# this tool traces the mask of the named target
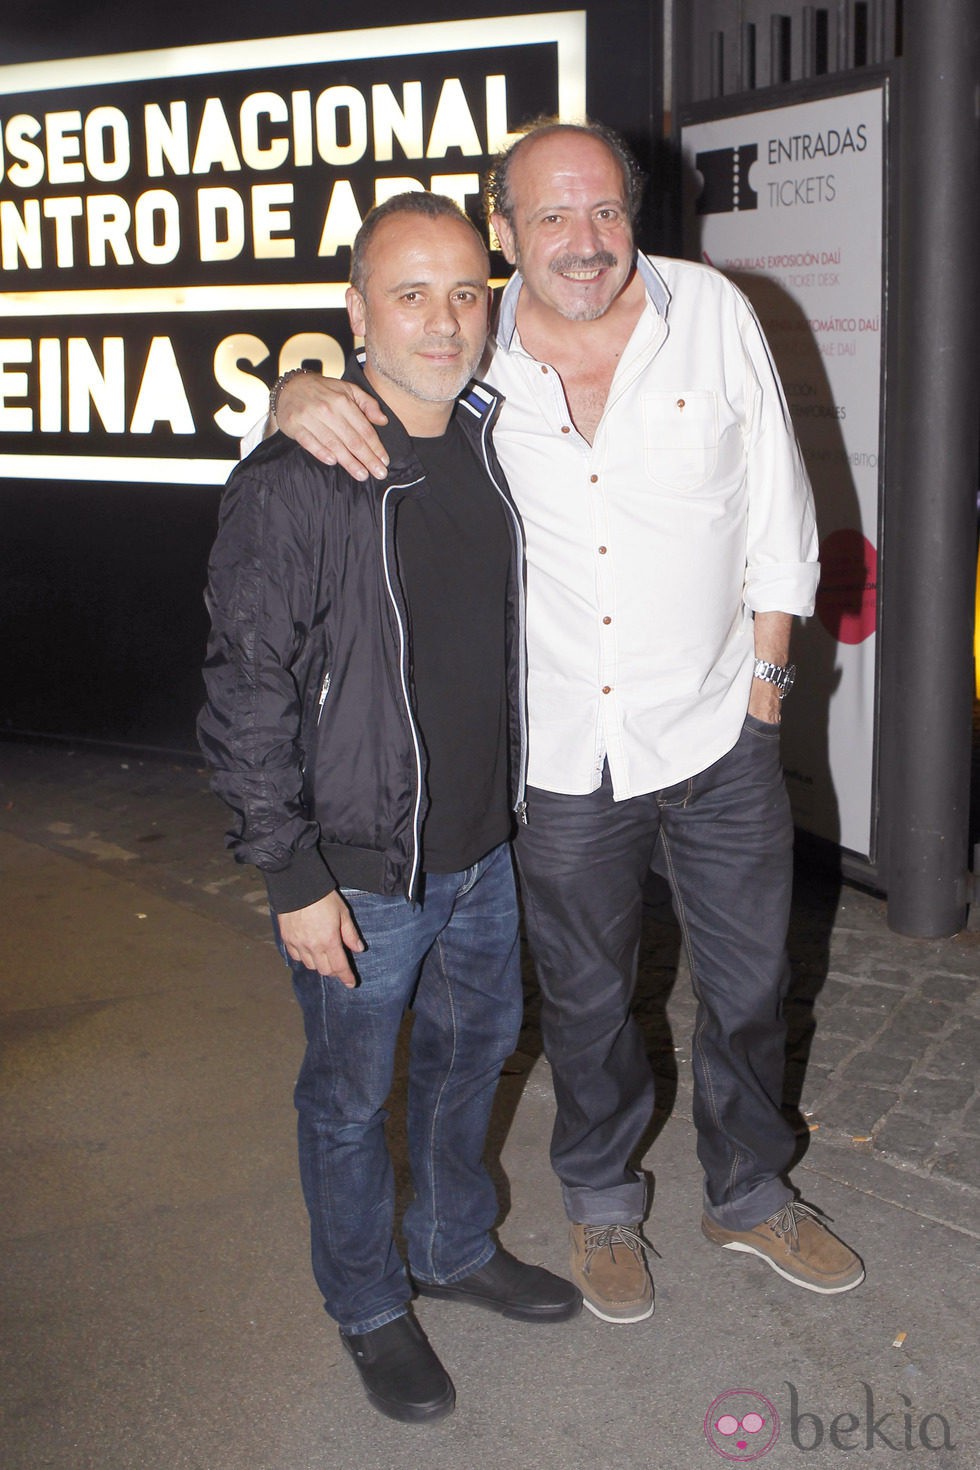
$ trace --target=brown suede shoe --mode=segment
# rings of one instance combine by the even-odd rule
[[[765,1221],[747,1231],[728,1230],[703,1214],[701,1228],[708,1240],[724,1249],[757,1255],[784,1278],[806,1289],[823,1294],[835,1294],[852,1290],[864,1280],[865,1270],[860,1258],[828,1229],[809,1207],[797,1201],[791,1201]]]
[[[571,1279],[582,1292],[585,1306],[600,1319],[613,1323],[635,1323],[649,1318],[654,1310],[654,1289],[645,1261],[645,1248],[639,1226],[573,1224],[570,1231],[571,1249]]]

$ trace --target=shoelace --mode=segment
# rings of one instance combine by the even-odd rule
[[[599,1251],[608,1249],[615,1262],[615,1246],[625,1247],[639,1259],[649,1249],[656,1255],[656,1250],[644,1240],[639,1231],[623,1225],[590,1226],[586,1225],[584,1229],[584,1240],[585,1254],[584,1269],[588,1271],[592,1257]]]
[[[794,1242],[798,1244],[799,1220],[804,1217],[814,1220],[818,1225],[823,1225],[817,1210],[799,1201],[789,1201],[789,1202],[778,1211],[767,1219],[766,1224],[781,1238],[791,1234]]]

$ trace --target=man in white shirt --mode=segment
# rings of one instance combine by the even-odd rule
[[[779,759],[779,704],[792,682],[789,648],[792,617],[811,613],[819,573],[812,499],[783,395],[758,323],[745,299],[722,275],[697,264],[635,255],[633,227],[641,186],[635,162],[605,128],[544,123],[529,130],[497,161],[488,185],[489,214],[514,275],[504,292],[485,377],[506,396],[494,440],[525,525],[528,566],[529,762],[527,812],[516,841],[528,934],[542,990],[542,1032],[558,1103],[551,1153],[571,1224],[573,1277],[595,1315],[612,1322],[640,1322],[654,1311],[640,1231],[646,1186],[632,1163],[653,1106],[653,1083],[639,1030],[631,1017],[644,879],[653,863],[667,875],[690,957],[698,1014],[693,1044],[694,1114],[705,1180],[702,1231],[721,1248],[758,1255],[789,1281],[826,1295],[850,1290],[865,1276],[861,1261],[798,1198],[786,1179],[795,1137],[780,1109],[786,1033],[780,1011],[789,975],[785,949],[792,881],[792,826]],[[375,404],[309,374],[286,384],[278,401],[278,425],[316,455],[364,477],[385,472]]]

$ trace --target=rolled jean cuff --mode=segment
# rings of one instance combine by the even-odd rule
[[[416,1282],[426,1285],[450,1285],[455,1284],[483,1268],[492,1258],[496,1252],[497,1247],[494,1241],[488,1238],[486,1244],[474,1261],[438,1280],[429,1279],[413,1269],[410,1261],[409,1266],[410,1277]]]
[[[389,1308],[362,1322],[349,1326],[339,1324],[339,1329],[342,1336],[363,1335],[371,1332],[407,1314],[409,1310],[409,1303],[407,1302]]]
[[[603,1190],[562,1185],[562,1195],[567,1216],[572,1223],[601,1226],[610,1225],[634,1225],[645,1217],[647,1202],[647,1185],[642,1175],[636,1174],[635,1181]]]
[[[719,1207],[712,1206],[705,1191],[704,1212],[710,1220],[725,1229],[737,1231],[748,1231],[768,1219],[796,1197],[793,1190],[777,1178],[766,1181],[748,1193]]]

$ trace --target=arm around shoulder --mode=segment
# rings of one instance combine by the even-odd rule
[[[388,420],[377,400],[353,383],[310,373],[300,373],[286,381],[278,392],[275,414],[279,429],[316,458],[329,465],[339,465],[357,480],[366,480],[371,476],[383,480],[387,471],[388,457],[373,427],[386,424]]]

